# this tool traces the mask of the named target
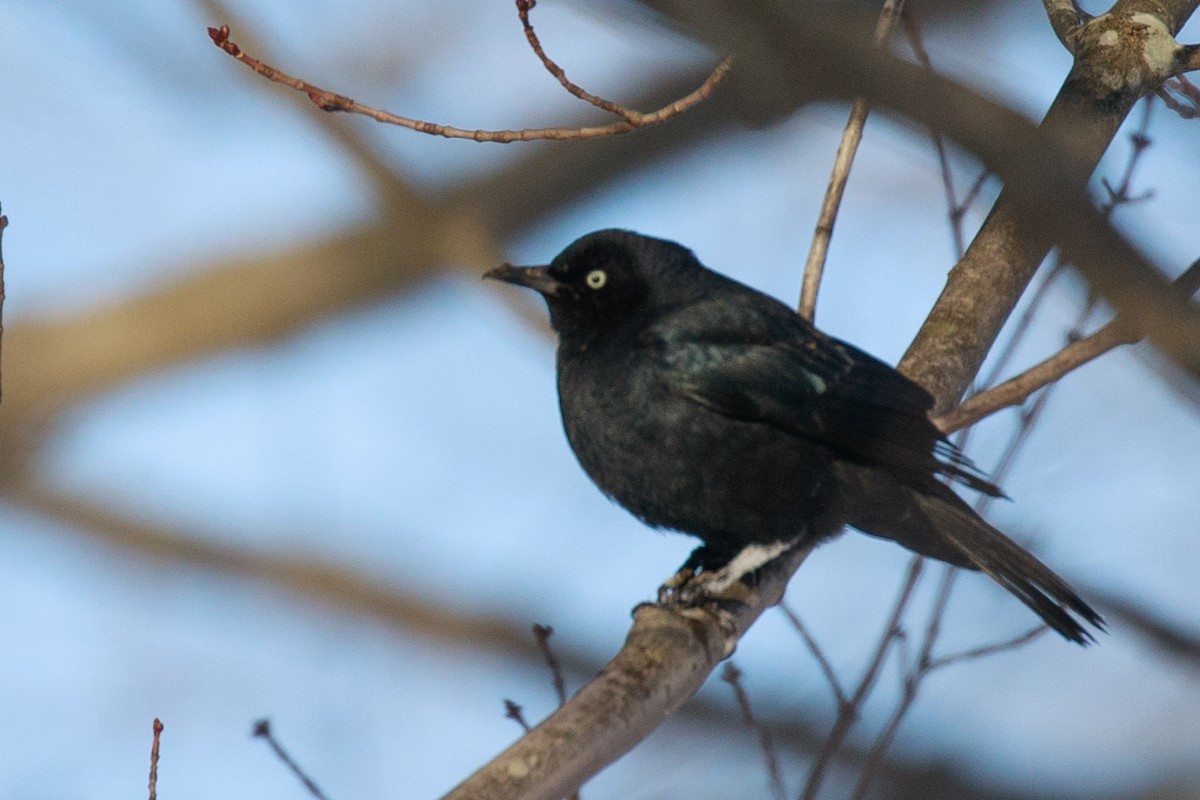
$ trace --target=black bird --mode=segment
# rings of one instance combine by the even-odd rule
[[[1104,621],[1063,579],[975,513],[940,477],[991,495],[1002,494],[948,442],[928,417],[934,400],[926,390],[876,358],[821,332],[779,301],[704,267],[690,250],[672,242],[620,230],[602,230],[581,237],[543,267],[500,266],[484,276],[533,289],[545,298],[557,337],[558,394],[567,438],[584,469],[600,489],[647,524],[695,535],[703,544],[688,563],[712,572],[752,545],[768,557],[799,541],[831,537],[845,525],[897,542],[918,553],[988,574],[1067,639],[1085,645],[1093,639],[1072,613],[1101,629]]]

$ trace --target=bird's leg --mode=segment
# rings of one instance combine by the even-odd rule
[[[704,544],[693,550],[687,559],[671,577],[666,580],[658,590],[658,603],[664,604],[678,599],[676,595],[685,586],[694,580],[698,574],[707,574],[718,570],[731,562],[738,553]]]
[[[697,548],[679,570],[659,589],[659,603],[671,602],[689,605],[720,597],[738,582],[751,583],[754,572],[795,545],[799,539],[747,545],[730,557],[727,552],[720,553],[706,546]]]

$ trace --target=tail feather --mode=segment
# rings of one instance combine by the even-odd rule
[[[848,488],[847,496],[870,497],[872,502],[847,509],[845,522],[866,533],[895,541],[916,552],[954,565],[984,572],[1032,610],[1064,638],[1085,646],[1095,640],[1082,623],[1104,630],[1104,620],[1056,573],[977,514],[947,486],[932,478],[919,488],[874,469],[844,463],[839,465],[839,477]]]
[[[916,494],[917,504],[943,538],[961,553],[970,564],[991,577],[1036,613],[1052,628],[1068,640],[1084,645],[1094,642],[1094,638],[1072,613],[1097,629],[1104,630],[1103,618],[1083,600],[1069,584],[1039,560],[976,514],[957,497],[953,501],[929,495]]]

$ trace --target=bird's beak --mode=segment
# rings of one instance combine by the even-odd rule
[[[516,285],[523,286],[534,290],[547,297],[556,295],[562,290],[563,284],[549,272],[549,267],[545,266],[533,267],[517,267],[506,263],[483,274],[483,279],[493,279]]]

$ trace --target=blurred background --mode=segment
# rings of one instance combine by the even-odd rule
[[[552,345],[535,298],[478,279],[498,262],[544,263],[581,233],[620,226],[686,243],[709,265],[791,303],[847,108],[822,104],[758,127],[742,124],[734,89],[660,128],[601,141],[499,145],[445,140],[316,110],[305,98],[267,83],[212,46],[204,27],[226,23],[247,52],[327,88],[400,113],[469,129],[577,125],[603,119],[557,86],[528,48],[511,2],[124,0],[12,0],[0,5],[0,202],[7,217],[0,501],[0,796],[23,799],[144,797],[152,718],[165,722],[158,788],[172,797],[304,797],[304,790],[249,730],[263,716],[330,797],[429,797],[444,793],[520,734],[502,707],[511,698],[533,723],[555,707],[552,686],[528,626],[546,623],[573,689],[620,647],[630,614],[690,553],[690,539],[652,532],[598,494],[574,462],[558,422]],[[881,797],[1200,797],[1200,477],[1200,393],[1144,345],[1115,352],[1063,380],[1003,483],[1013,502],[995,504],[990,517],[1060,571],[1112,617],[1111,633],[1086,652],[1048,635],[1013,651],[943,669],[924,683],[876,785]],[[937,159],[927,131],[880,114],[870,120],[835,235],[817,320],[825,330],[895,363],[922,321],[956,258]],[[586,89],[647,111],[696,87],[718,58],[632,3],[544,0],[532,15],[547,51]],[[584,789],[585,798],[769,797],[757,736],[742,725],[730,688],[716,679],[683,712]],[[915,5],[935,67],[1037,119],[1071,65],[1035,3]],[[856,679],[879,635],[909,559],[902,548],[853,534],[820,549],[794,579],[788,597],[845,683]],[[789,787],[797,787],[835,709],[829,686],[796,632],[773,611],[748,634],[735,657],[758,717],[773,731]],[[1115,223],[1172,275],[1200,256],[1198,124],[1155,106],[1133,188],[1153,195],[1116,211]],[[1034,623],[1028,611],[982,576],[960,578],[938,651],[948,653],[1007,638]],[[1050,287],[1014,360],[1015,370],[1060,349],[1087,289],[1070,274]],[[900,696],[899,667],[890,662],[828,789],[838,797]],[[978,425],[969,452],[989,470],[1016,428],[1011,412]],[[1128,162],[1139,106],[1096,174],[1115,183]],[[921,586],[908,624],[920,626],[937,582]],[[980,172],[967,156],[951,158],[963,188]],[[993,181],[965,221],[972,231],[996,194]]]

